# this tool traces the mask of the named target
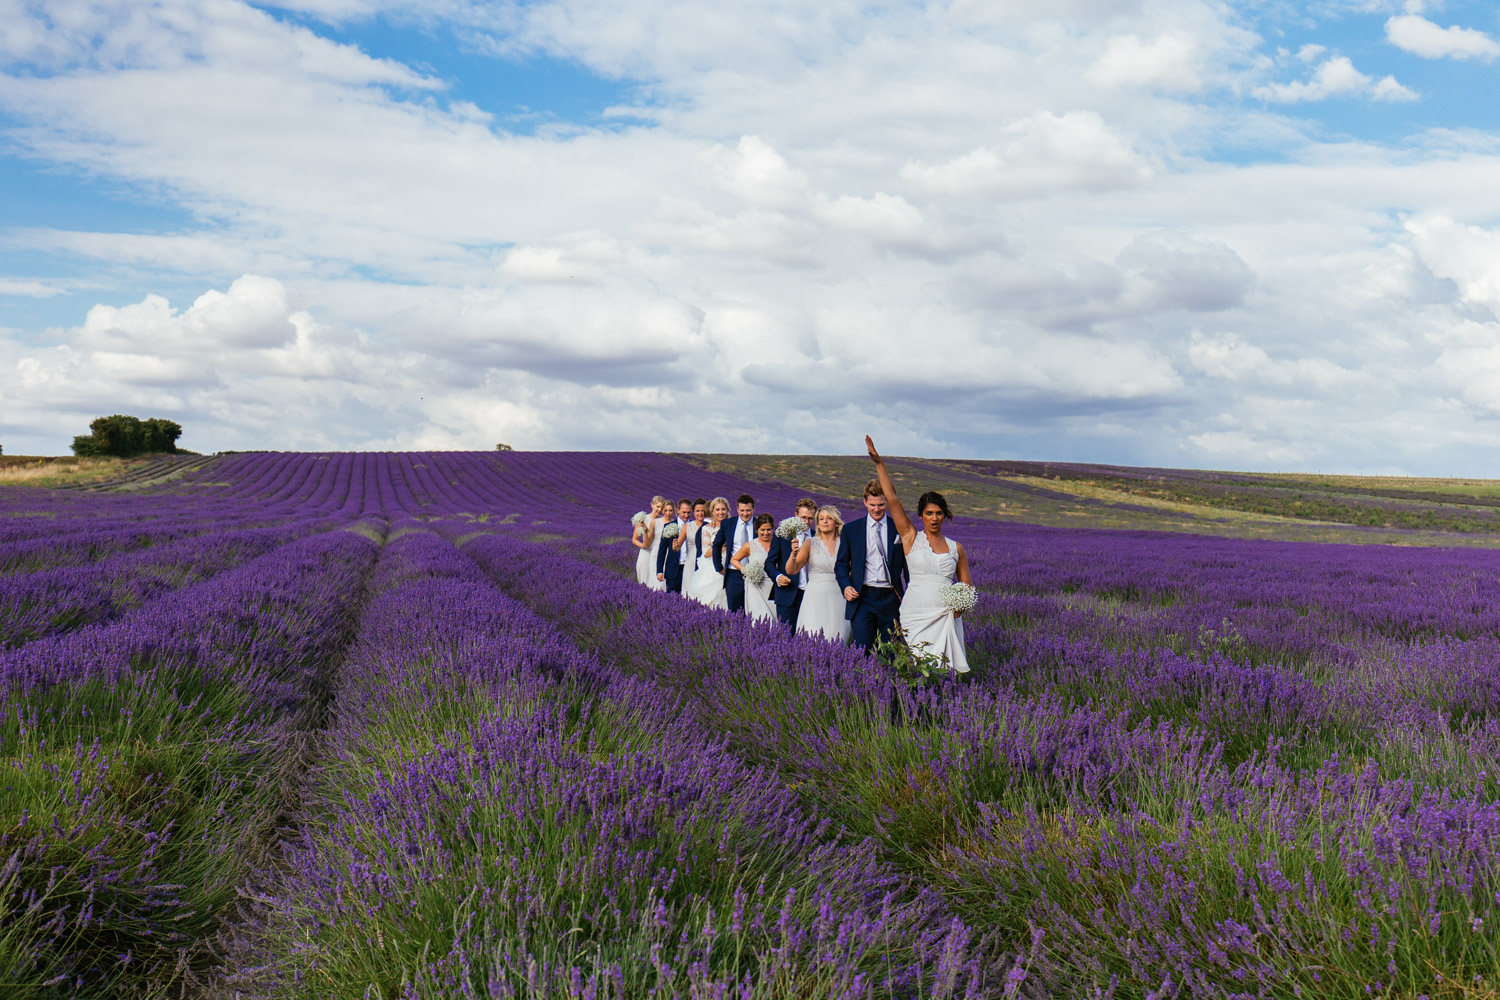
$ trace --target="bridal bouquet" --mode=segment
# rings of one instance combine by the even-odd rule
[[[776,535],[787,540],[793,540],[800,534],[807,530],[804,522],[801,518],[793,516],[783,519],[776,528]]]
[[[940,593],[940,600],[945,607],[960,612],[967,612],[973,609],[977,604],[978,594],[976,588],[971,585],[962,583],[953,583],[944,587]]]
[[[766,578],[766,573],[763,562],[756,561],[743,563],[741,572],[744,580],[753,586],[759,586]]]
[[[669,540],[675,538],[680,533],[681,529],[679,523],[673,522],[664,527],[662,533],[662,537]]]
[[[641,511],[633,515],[631,519],[632,524],[634,527],[638,527],[648,520],[649,516],[647,512]]]

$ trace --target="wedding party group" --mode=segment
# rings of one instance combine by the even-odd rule
[[[899,501],[889,473],[869,436],[864,439],[877,476],[864,486],[864,514],[846,524],[838,508],[803,498],[796,503],[795,515],[778,522],[768,513],[757,514],[753,496],[739,495],[731,512],[728,498],[670,500],[653,496],[650,510],[634,515],[632,542],[637,549],[636,576],[643,585],[762,620],[776,620],[794,630],[866,648],[899,632],[909,646],[939,659],[952,673],[968,673],[962,617],[977,601],[965,548],[942,531],[953,516],[942,493],[928,491],[919,496],[915,524]]]

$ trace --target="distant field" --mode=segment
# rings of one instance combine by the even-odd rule
[[[1500,480],[1462,480],[1243,473],[1135,468],[1035,462],[888,458],[893,477],[913,498],[925,488],[944,492],[957,512],[1045,525],[1179,531],[1247,538],[1427,545],[1500,545]],[[871,470],[864,456],[783,456],[714,454],[681,456],[708,469],[778,479],[794,486],[846,496],[858,496]]]

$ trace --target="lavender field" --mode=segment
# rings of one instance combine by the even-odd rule
[[[966,545],[983,600],[966,620],[972,678],[911,691],[865,654],[638,587],[628,518],[652,496],[754,495],[761,509],[786,516],[804,489],[659,454],[228,455],[129,494],[0,488],[0,983],[24,997],[1453,997],[1500,997],[1500,550],[1328,544],[1048,526],[960,515],[949,534]]]

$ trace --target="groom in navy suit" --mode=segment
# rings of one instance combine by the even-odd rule
[[[751,526],[755,512],[755,502],[749,494],[742,494],[737,501],[737,518],[727,520],[721,527],[713,543],[712,556],[715,569],[723,575],[728,610],[743,612],[745,603],[745,590],[742,573],[730,566],[730,560],[741,547],[756,536]]]
[[[878,480],[872,480],[865,485],[864,496],[867,515],[846,524],[841,533],[835,563],[835,576],[847,602],[845,618],[851,622],[851,641],[860,648],[868,649],[878,637],[888,637],[897,624],[901,596],[907,574],[904,549],[897,531],[887,514],[887,501]]]
[[[693,502],[687,498],[678,503],[676,522],[679,528],[679,536],[664,541],[659,547],[657,558],[657,569],[658,579],[664,581],[669,592],[681,594],[684,572],[683,560],[686,554],[681,543],[685,541],[680,532],[685,531],[693,516]]]

